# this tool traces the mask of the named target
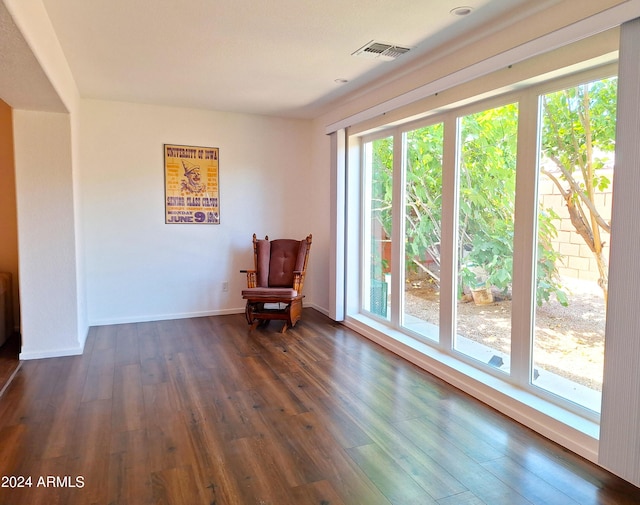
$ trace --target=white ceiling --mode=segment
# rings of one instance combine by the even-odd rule
[[[515,19],[550,5],[554,0],[338,0],[310,1],[306,0],[42,0],[66,57],[82,97],[305,118],[318,116],[327,105],[362,86],[411,66],[418,57],[468,35],[494,31]],[[350,55],[371,40],[411,47],[411,51],[392,61],[373,60]],[[469,5],[474,8],[470,15],[461,17],[450,14],[452,8]],[[347,84],[336,84],[335,79],[348,79]]]

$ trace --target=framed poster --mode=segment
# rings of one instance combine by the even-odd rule
[[[219,177],[219,148],[164,144],[165,197],[165,224],[183,223],[204,224],[220,224]]]

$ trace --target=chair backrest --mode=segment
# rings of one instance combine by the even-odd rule
[[[293,287],[295,277],[294,272],[299,272],[303,275],[297,290],[302,291],[302,285],[306,271],[312,238],[310,234],[305,240],[281,239],[269,240],[267,235],[264,240],[257,239],[255,233],[253,238],[254,248],[254,260],[257,273],[257,287]]]

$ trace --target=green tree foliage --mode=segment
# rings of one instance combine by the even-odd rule
[[[392,207],[392,189],[393,167],[393,137],[387,137],[373,142],[372,170],[371,173],[371,206],[372,217],[383,230],[382,235],[387,238],[391,238],[392,215],[391,211]]]
[[[615,149],[616,108],[617,104],[617,77],[591,82],[543,96],[542,160],[541,171],[553,181],[563,197],[573,226],[589,248],[596,260],[600,276],[598,282],[603,291],[606,302],[608,289],[608,265],[603,249],[605,244],[601,232],[610,233],[610,223],[603,218],[595,204],[594,194],[607,188],[611,182],[602,171]]]
[[[385,271],[388,267],[384,258],[382,247],[383,241],[390,239],[392,231],[392,216],[393,136],[377,140],[372,143],[371,164],[371,179],[370,183],[371,199],[370,222],[371,228],[371,249],[372,253],[370,274],[372,279],[383,281]]]
[[[494,286],[508,293],[511,287],[513,264],[513,244],[518,107],[516,103],[464,117],[461,121],[460,155],[458,269],[462,284],[471,287]],[[405,252],[408,271],[419,270],[427,273],[435,282],[439,283],[442,199],[443,124],[440,123],[408,132],[406,139]],[[379,189],[375,192],[381,200],[375,206],[382,211],[379,220],[390,237],[391,208],[392,146],[390,138],[376,142],[374,159],[382,161],[373,170],[380,175],[375,179],[387,189]],[[541,248],[540,252],[547,268],[539,269],[540,283],[539,304],[553,292],[562,299],[563,294],[557,280],[554,254],[551,248]],[[555,216],[550,215],[542,234],[549,243],[556,230],[550,223]]]
[[[506,291],[511,285],[513,258],[513,249],[518,113],[517,103],[500,107],[460,118],[460,150],[458,256],[461,263],[460,278],[469,287],[493,286]]]
[[[458,239],[459,277],[462,284],[470,287],[493,286],[506,292],[511,288],[513,265],[513,249],[518,109],[516,103],[461,118],[460,124],[460,162]],[[428,273],[438,283],[439,249],[441,233],[442,161],[443,125],[438,124],[410,132],[407,136],[406,243],[407,262]],[[539,277],[537,298],[540,304],[554,294],[562,301],[567,301],[558,280],[555,262],[557,258],[551,247],[540,247]],[[541,236],[547,245],[557,233],[551,222],[558,217],[548,212],[542,219]],[[432,260],[436,268],[429,266],[425,259]]]
[[[417,269],[426,273],[439,283],[440,249],[441,238],[442,183],[443,123],[437,124],[408,132],[406,139],[407,151],[406,168],[405,249],[408,271]]]
[[[464,286],[475,287],[481,284],[509,292],[512,282],[518,111],[517,103],[465,116],[459,119],[459,157],[458,276]],[[606,79],[546,95],[542,99],[543,111],[541,173],[550,178],[564,197],[573,225],[597,257],[601,276],[600,283],[606,295],[606,263],[602,255],[601,231],[610,232],[610,225],[598,212],[594,204],[595,191],[607,188],[611,181],[601,172],[615,145],[616,79]],[[406,269],[424,271],[439,283],[442,204],[443,124],[439,123],[408,132],[406,137],[405,238]],[[558,233],[555,224],[560,218],[553,210],[540,207],[538,214],[537,304],[549,301],[552,295],[562,304],[567,305],[567,297],[562,288],[557,270],[560,256],[551,243]],[[374,142],[373,194],[375,218],[387,238],[391,237],[391,219],[393,139],[389,138]]]

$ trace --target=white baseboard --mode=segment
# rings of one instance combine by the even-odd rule
[[[313,303],[305,303],[304,306],[308,308],[311,308],[319,312],[328,317],[329,317],[329,310],[325,308],[319,306]]]
[[[81,355],[84,349],[81,345],[76,347],[58,349],[42,350],[35,350],[31,351],[27,350],[23,350],[19,355],[19,360],[30,360],[48,358]]]
[[[124,324],[144,322],[149,322],[165,320],[180,319],[225,315],[242,314],[245,312],[245,306],[218,310],[177,313],[146,315],[140,315],[123,317],[105,318],[94,319],[89,321],[89,326],[103,326],[115,324]],[[312,308],[327,316],[329,315],[328,309],[318,306],[313,303],[305,303],[304,307]]]
[[[233,308],[218,310],[181,313],[158,314],[150,315],[140,315],[132,316],[97,319],[90,320],[89,326],[101,326],[117,324],[125,324],[132,323],[149,322],[165,320],[180,319],[225,315],[244,313],[245,309],[243,306],[239,308]]]

